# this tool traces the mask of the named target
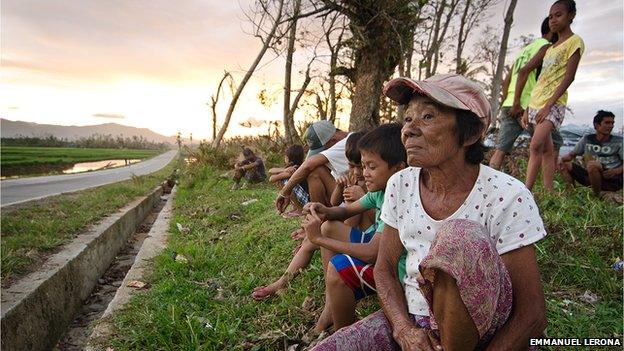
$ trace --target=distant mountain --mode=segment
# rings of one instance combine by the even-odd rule
[[[141,136],[149,141],[156,142],[175,143],[175,137],[168,137],[154,132],[146,128],[139,128],[121,125],[114,123],[86,126],[65,126],[46,124],[40,124],[31,122],[15,121],[0,118],[0,134],[2,138],[9,138],[22,136],[29,137],[43,137],[52,135],[58,138],[64,138],[70,140],[88,137],[95,134],[130,137],[135,136]]]

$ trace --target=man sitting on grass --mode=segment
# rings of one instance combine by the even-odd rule
[[[328,204],[338,178],[346,173],[348,168],[345,153],[346,138],[349,134],[336,128],[331,122],[324,120],[313,123],[306,132],[305,138],[310,148],[306,160],[297,169],[280,191],[275,202],[276,209],[282,214],[291,202],[291,193],[295,186],[307,180],[310,197],[310,201]]]
[[[242,152],[244,157],[242,161],[236,163],[234,167],[234,175],[233,179],[235,183],[232,187],[232,190],[237,190],[240,186],[240,182],[243,177],[249,182],[254,183],[263,182],[266,178],[265,167],[262,159],[254,154],[254,152],[250,149],[245,147]]]
[[[373,266],[376,260],[380,237],[377,233],[382,232],[383,224],[380,218],[386,183],[392,175],[406,166],[406,152],[401,140],[401,124],[393,123],[380,126],[365,135],[358,144],[362,157],[365,182],[368,193],[357,201],[343,206],[327,207],[319,203],[310,203],[304,207],[304,213],[308,214],[304,222],[307,238],[313,243],[320,246],[323,264],[325,269],[326,297],[325,308],[317,324],[317,331],[322,324],[326,328],[333,324],[335,331],[355,322],[355,308],[357,300],[375,293],[375,283],[373,277]],[[346,225],[341,221],[371,209],[376,209],[375,223],[365,231]]]
[[[596,133],[584,135],[571,152],[561,158],[559,169],[564,179],[568,185],[574,185],[575,181],[585,186],[590,186],[596,196],[605,195],[605,191],[609,192],[622,190],[623,184],[623,176],[622,137],[611,134],[614,126],[614,116],[612,112],[599,110],[594,118],[593,122]],[[578,156],[583,156],[584,166],[572,161]],[[621,202],[621,195],[618,200]]]

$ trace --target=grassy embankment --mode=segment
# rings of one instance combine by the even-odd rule
[[[116,350],[144,349],[195,350],[230,349],[284,349],[285,341],[299,340],[312,326],[322,306],[323,280],[318,254],[311,266],[292,282],[288,293],[262,302],[254,302],[250,296],[253,288],[278,278],[292,257],[291,252],[296,245],[288,235],[297,225],[297,219],[284,220],[272,209],[276,190],[267,185],[260,185],[233,192],[228,191],[232,181],[216,178],[220,171],[204,165],[183,176],[176,200],[168,248],[155,260],[154,271],[148,279],[152,286],[134,299],[126,310],[115,317],[116,336],[109,343]],[[610,267],[622,251],[622,207],[593,198],[588,189],[565,190],[558,184],[556,193],[544,195],[537,187],[536,198],[548,228],[549,236],[537,244],[537,253],[546,295],[549,324],[546,332],[549,337],[593,337],[622,336],[622,273]],[[378,307],[375,298],[368,298],[359,309],[361,317]],[[587,290],[599,299],[591,304],[581,297]],[[174,252],[186,256],[188,263],[176,262],[172,258]],[[190,228],[188,233],[178,232],[176,222]],[[240,203],[253,198],[260,200],[246,207]]]
[[[47,171],[60,171],[64,166],[82,162],[98,161],[116,159],[144,159],[152,157],[162,152],[158,150],[111,149],[77,148],[37,147],[7,146],[3,146],[0,150],[0,167],[4,175],[45,173]]]
[[[44,259],[61,245],[69,241],[83,230],[88,225],[95,223],[107,215],[116,211],[136,198],[147,194],[170,175],[180,161],[176,158],[169,165],[157,172],[147,175],[135,177],[129,180],[69,194],[64,194],[47,198],[12,209],[2,209],[1,234],[1,262],[2,282],[3,286],[17,278],[35,269],[43,263]]]

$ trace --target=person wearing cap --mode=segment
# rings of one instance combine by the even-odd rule
[[[314,350],[468,350],[486,348],[496,350],[526,350],[529,346],[529,339],[540,336],[545,328],[545,303],[533,244],[547,234],[531,192],[518,180],[481,163],[484,157],[483,135],[490,123],[491,108],[487,99],[477,84],[459,75],[437,75],[421,81],[404,78],[393,79],[384,88],[385,95],[396,102],[407,105],[401,137],[406,149],[409,167],[396,173],[388,180],[381,216],[384,225],[374,274],[379,298],[383,309],[348,327],[341,329],[319,344]],[[403,270],[399,261],[403,251],[407,252]]]
[[[305,133],[305,139],[310,149],[306,159],[297,169],[280,191],[275,202],[276,209],[281,213],[288,207],[292,190],[298,184],[307,180],[310,197],[310,201],[323,203],[327,205],[336,184],[336,180],[348,171],[348,162],[345,155],[345,148],[346,140],[349,134],[336,128],[332,123],[323,119],[312,124]]]

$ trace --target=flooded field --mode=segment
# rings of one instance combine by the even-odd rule
[[[75,164],[68,168],[62,171],[65,174],[77,173],[84,172],[119,167],[128,165],[136,163],[141,161],[141,159],[116,159],[114,160],[107,160],[91,162],[84,162]]]
[[[87,162],[81,162],[73,164],[67,164],[47,165],[43,164],[30,166],[8,167],[2,170],[2,175],[0,179],[11,179],[29,176],[38,176],[64,174],[69,174],[100,170],[121,167],[136,163],[142,161],[141,159],[113,159],[111,160],[107,160]]]
[[[25,147],[3,146],[1,150],[1,179],[21,177],[77,173],[125,166],[158,155],[162,150],[105,149],[89,148],[65,148],[43,147]]]

